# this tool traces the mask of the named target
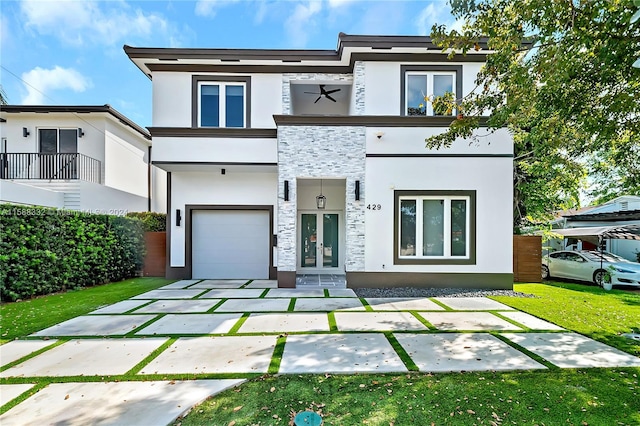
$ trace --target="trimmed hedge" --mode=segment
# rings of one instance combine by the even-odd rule
[[[166,231],[166,214],[161,213],[147,212],[129,212],[126,216],[140,219],[143,223],[145,233],[146,232],[162,232]]]
[[[135,218],[89,214],[72,211],[10,205],[0,205],[0,295],[3,301],[13,301],[21,299],[121,280],[135,276],[142,267],[145,251],[143,222]]]

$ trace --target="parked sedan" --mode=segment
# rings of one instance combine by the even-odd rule
[[[542,257],[542,279],[552,277],[591,282],[601,286],[603,282],[610,283],[617,285],[640,286],[640,263],[631,262],[618,256],[606,252],[590,251],[558,251]]]

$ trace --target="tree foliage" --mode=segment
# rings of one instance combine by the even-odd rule
[[[446,133],[425,139],[429,147],[449,146],[458,137],[472,137],[479,124],[477,117],[491,111],[488,123],[489,131],[507,126],[513,134],[515,146],[514,175],[514,227],[542,220],[552,211],[577,206],[579,202],[579,192],[588,177],[592,196],[601,201],[626,193],[640,194],[640,70],[632,66],[640,50],[640,21],[630,22],[636,9],[630,0],[450,0],[454,16],[466,22],[461,31],[448,31],[443,25],[434,25],[431,36],[436,44],[449,51],[452,58],[479,49],[483,41],[492,52],[477,78],[475,90],[463,99],[457,99],[459,111],[463,112]]]

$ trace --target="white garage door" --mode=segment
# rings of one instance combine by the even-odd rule
[[[268,212],[259,211],[201,210],[192,212],[192,278],[197,279],[228,279],[232,278],[247,279],[269,279],[269,254],[270,250],[269,217]]]

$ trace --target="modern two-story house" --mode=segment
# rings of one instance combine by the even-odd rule
[[[1,105],[0,110],[0,202],[24,205],[34,205],[80,211],[121,215],[136,211],[153,211],[162,212],[166,207],[165,171],[150,165],[151,137],[148,131],[108,105],[86,106],[47,106]]]
[[[425,149],[425,137],[443,132],[456,118],[455,110],[438,115],[429,99],[449,93],[459,99],[475,88],[474,80],[490,52],[484,48],[451,60],[425,36],[357,36],[340,33],[337,50],[192,49],[123,47],[128,56],[153,82],[153,164],[167,171],[168,254],[167,275],[174,278],[230,278],[277,279],[279,287],[295,287],[297,274],[343,274],[349,287],[426,286],[512,288],[512,139],[507,130],[478,132],[476,141],[458,140],[447,149]]]

